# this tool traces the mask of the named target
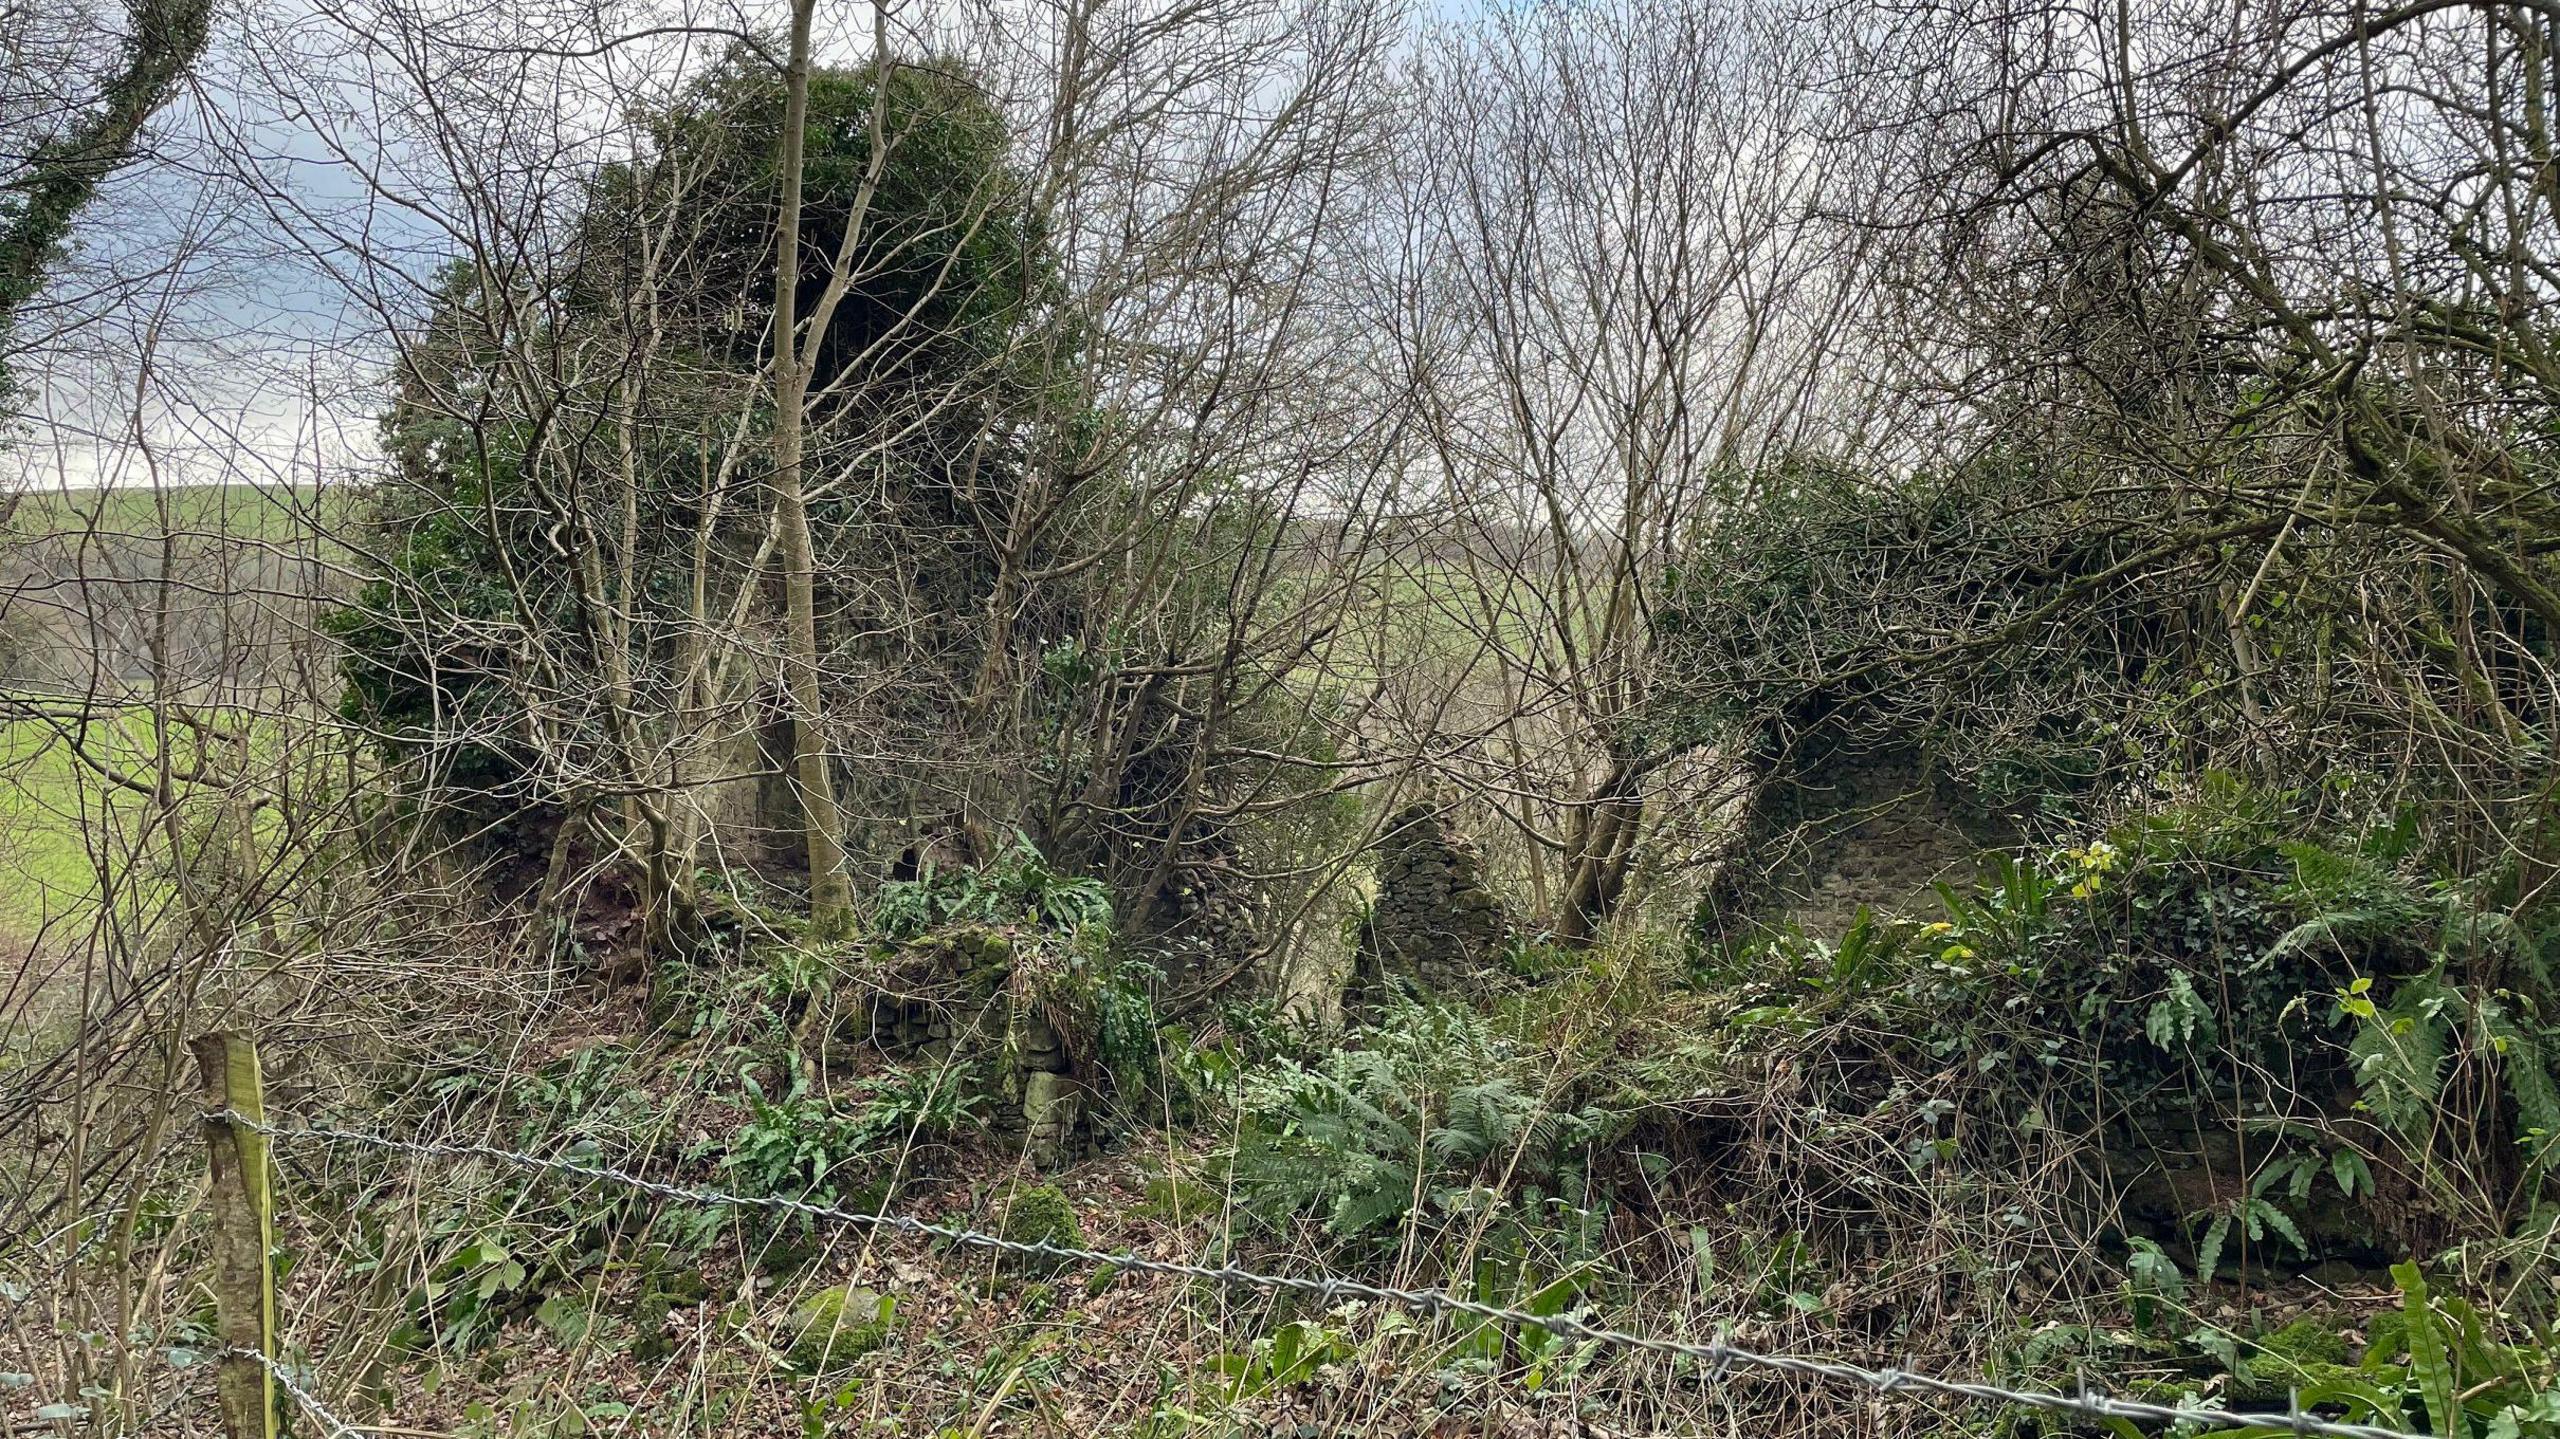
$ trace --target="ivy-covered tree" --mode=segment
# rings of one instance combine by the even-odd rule
[[[75,218],[90,204],[107,178],[134,157],[145,123],[167,103],[206,45],[211,0],[132,0],[128,33],[93,102],[75,94],[33,93],[55,87],[67,91],[80,80],[30,57],[12,56],[10,91],[29,91],[12,97],[28,103],[23,152],[7,154],[8,175],[0,181],[0,402],[15,392],[8,368],[16,319],[41,291],[48,269],[69,239]]]
[[[554,882],[584,833],[601,834],[637,866],[654,939],[683,949],[702,787],[721,782],[713,752],[756,724],[775,671],[767,592],[778,576],[769,441],[777,418],[765,358],[775,321],[784,88],[769,66],[744,47],[644,123],[640,156],[596,173],[557,253],[477,257],[453,270],[426,331],[410,337],[385,438],[397,472],[375,507],[379,572],[333,626],[346,645],[347,710],[418,765],[426,793],[474,826],[551,847]],[[907,515],[951,531],[953,474],[997,486],[1020,464],[1015,338],[1037,312],[1040,276],[1001,117],[960,73],[923,64],[816,72],[809,82],[795,310],[810,317],[807,466],[827,480],[820,509],[826,613],[861,627],[861,537]]]

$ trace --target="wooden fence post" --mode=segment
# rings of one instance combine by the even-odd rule
[[[253,1043],[244,1035],[215,1033],[189,1041],[200,1072],[210,1170],[218,1334],[224,1350],[217,1373],[217,1388],[226,1439],[274,1439],[278,1429],[273,1378],[266,1365],[248,1353],[275,1360],[271,1198],[266,1137],[252,1128],[215,1116],[227,1111],[262,1124],[264,1120],[260,1067]]]

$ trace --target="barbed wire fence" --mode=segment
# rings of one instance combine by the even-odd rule
[[[353,1424],[342,1418],[310,1391],[292,1369],[259,1350],[234,1348],[225,1352],[234,1357],[252,1362],[261,1368],[267,1377],[292,1397],[300,1411],[321,1423],[324,1431],[320,1439],[366,1439],[371,1432],[368,1428]]]
[[[898,1215],[850,1210],[783,1196],[745,1195],[655,1179],[620,1169],[482,1144],[415,1140],[335,1127],[279,1125],[229,1109],[216,1109],[204,1117],[278,1143],[350,1145],[425,1159],[484,1161],[538,1173],[606,1183],[680,1203],[763,1211],[1064,1265],[1171,1276],[1261,1292],[1305,1294],[1327,1304],[1348,1300],[1371,1301],[1425,1314],[1457,1316],[1548,1332],[1563,1340],[1699,1362],[1713,1381],[1742,1368],[1869,1388],[1883,1395],[1925,1396],[2029,1409],[2043,1413],[2170,1428],[2353,1439],[2429,1439],[2409,1431],[2330,1418],[2304,1411],[2297,1392],[2282,1414],[2124,1399],[2086,1388],[2075,1394],[2015,1389],[1982,1379],[1955,1379],[1897,1368],[1874,1368],[1837,1360],[1757,1351],[1722,1339],[1699,1341],[1633,1333],[1561,1314],[1540,1314],[1466,1298],[1438,1288],[1403,1289],[1331,1274],[1281,1275],[1040,1241],[1029,1241]],[[327,1439],[365,1435],[368,1431],[339,1417],[310,1392],[311,1375],[298,1376],[267,1353],[234,1346],[232,1355],[255,1363],[328,1430]]]

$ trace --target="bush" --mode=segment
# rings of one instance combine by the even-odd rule
[[[2388,1187],[2398,1249],[2425,1248],[2454,1214],[2531,1205],[2560,1133],[2559,1036],[2548,1023],[2550,939],[2489,904],[2478,886],[2413,878],[2402,859],[2406,831],[2394,825],[2337,851],[2289,837],[2283,800],[2219,786],[2198,804],[2120,824],[2103,840],[2002,863],[1970,893],[1941,888],[1942,919],[1886,924],[1864,917],[1835,945],[1784,934],[1764,943],[1756,983],[1739,990],[1730,1018],[1765,1048],[1792,1047],[1812,1028],[1896,1037],[1872,1063],[1834,1052],[1828,1066],[1848,1088],[1826,1101],[1854,1111],[1926,1076],[1931,1101],[1979,1118],[1945,1156],[1997,1169],[2047,1134],[2088,1135],[2120,1157],[2110,1167],[2124,1180],[2164,1152],[2198,1155],[2226,1181],[2207,1200],[2176,1188],[2134,1196],[2143,1204],[2174,1204],[2195,1238],[2194,1263],[2208,1273],[2240,1237],[2305,1253],[2319,1246],[2315,1215],[2341,1238],[2376,1236],[2352,1210]]]
[[[1482,1015],[1399,1000],[1350,1047],[1328,1051],[1311,1066],[1285,1057],[1243,1074],[1238,1099],[1242,1127],[1225,1157],[1243,1213],[1275,1226],[1299,1218],[1319,1219],[1332,1235],[1348,1241],[1376,1241],[1411,1221],[1455,1219],[1522,1197],[1541,1203],[1547,1195],[1580,1187],[1589,1148],[1613,1130],[1618,1116],[1548,1093],[1533,1055],[1497,1036]]]

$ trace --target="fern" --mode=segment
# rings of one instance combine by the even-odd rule
[[[2294,866],[2294,878],[2278,891],[2278,897],[2309,916],[2281,936],[2268,952],[2271,959],[2305,953],[2325,944],[2343,955],[2379,943],[2414,943],[2429,946],[2437,955],[2470,964],[2492,952],[2511,952],[2523,945],[2521,931],[2509,914],[2473,907],[2451,888],[2422,889],[2368,854],[2341,854],[2308,842],[2290,841],[2276,847]]]
[[[2210,1282],[2218,1270],[2221,1253],[2232,1225],[2234,1216],[2230,1211],[2223,1211],[2214,1216],[2196,1247],[2196,1273],[2200,1281]]]
[[[2451,1011],[2460,996],[2431,975],[2403,981],[2390,1007],[2361,1025],[2349,1043],[2350,1064],[2365,1103],[2380,1120],[2406,1137],[2422,1140],[2428,1131],[2443,1082],[2443,1071],[2452,1036]]]
[[[1419,1205],[1463,1208],[1484,1192],[1482,1181],[1513,1171],[1533,1180],[1551,1176],[1598,1133],[1605,1116],[1548,1105],[1512,1047],[1495,1036],[1480,1015],[1408,1004],[1390,1012],[1360,1048],[1331,1051],[1310,1065],[1284,1059],[1246,1074],[1239,1086],[1240,1133],[1228,1156],[1229,1170],[1249,1212],[1271,1223],[1318,1214],[1338,1237],[1356,1239],[1410,1219]]]
[[[2277,852],[2294,865],[2294,879],[2282,892],[2284,897],[2315,911],[2365,911],[2394,916],[2403,924],[2425,916],[2434,905],[2392,870],[2366,854],[2343,854],[2304,841],[2288,841],[2277,844]]]
[[[2483,1028],[2499,1056],[2502,1072],[2517,1108],[2519,1138],[2528,1146],[2528,1157],[2537,1165],[2551,1157],[2560,1141],[2560,1084],[2555,1083],[2553,1068],[2555,1050],[2538,1031],[2518,1019],[2504,1004],[2493,999],[2480,1001],[2476,1006]]]
[[[1098,879],[1063,874],[1053,868],[1028,837],[1018,834],[1012,846],[987,867],[926,874],[917,880],[884,882],[871,900],[871,923],[890,940],[910,940],[948,921],[1038,925],[1065,931],[1109,927],[1114,915],[1108,888]]]

